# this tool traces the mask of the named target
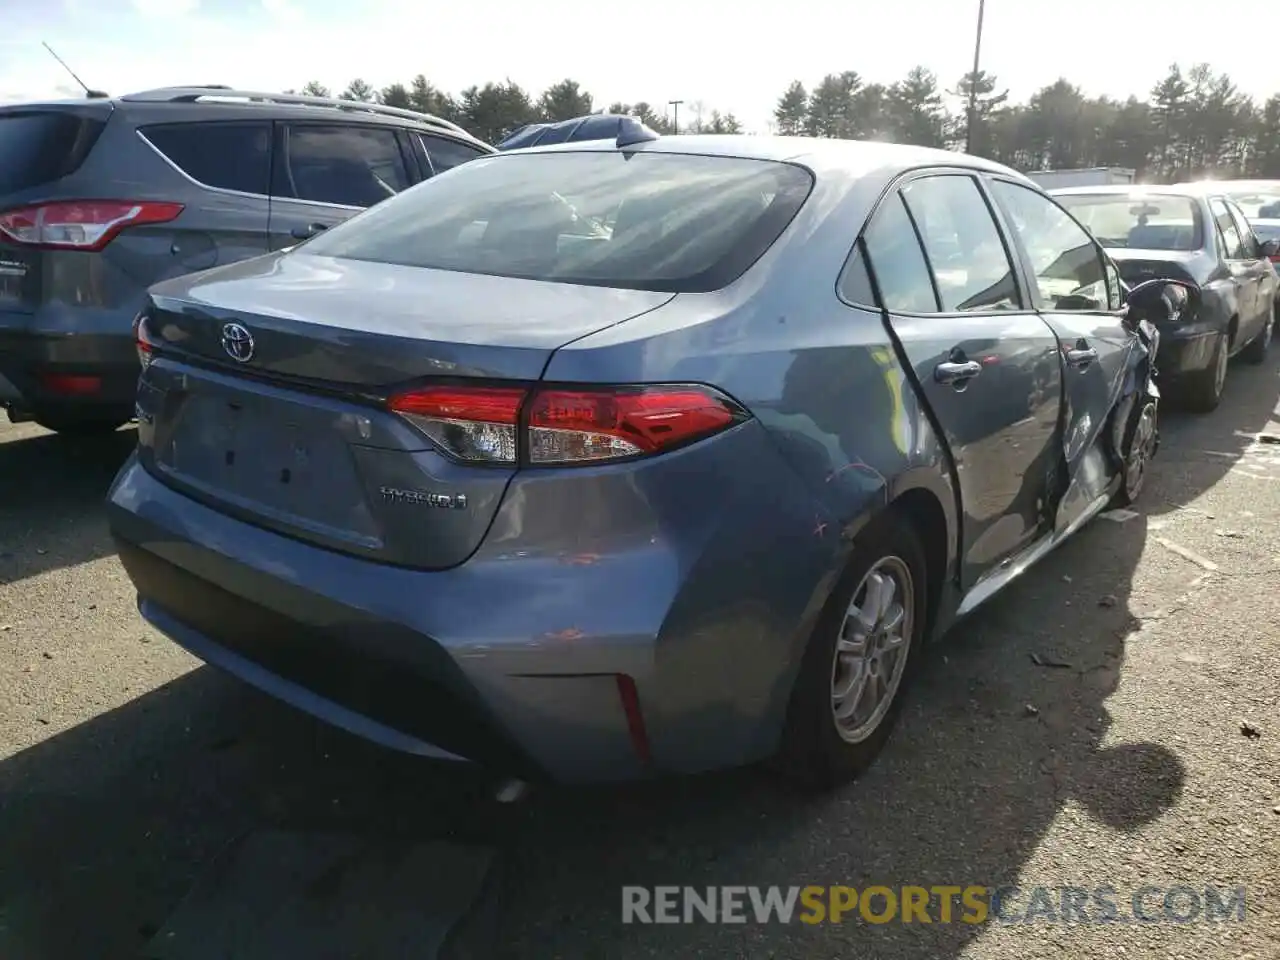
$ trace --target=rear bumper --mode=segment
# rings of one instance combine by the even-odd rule
[[[119,332],[83,332],[39,329],[32,325],[33,315],[0,312],[0,403],[24,409],[52,410],[61,413],[99,413],[132,417],[139,367],[131,330],[128,324]],[[68,377],[78,378],[73,384]]]
[[[1164,329],[1159,329],[1160,337],[1156,365],[1159,377],[1164,381],[1176,380],[1209,369],[1213,361],[1215,345],[1219,332],[1199,325],[1192,327]]]
[[[512,541],[497,533],[462,567],[430,572],[402,569],[336,553],[247,524],[187,498],[151,476],[131,456],[107,497],[111,527],[144,617],[190,652],[309,713],[383,745],[421,755],[470,760],[507,772],[568,782],[628,779],[746,764],[775,749],[808,623],[817,613],[839,543],[812,537],[816,506],[771,448],[757,423],[719,439],[752,456],[761,481],[742,488],[769,498],[768,511],[742,512],[741,496],[718,491],[722,509],[687,535],[652,525],[652,535],[573,555]],[[528,490],[504,500],[494,531],[521,526],[501,513],[526,509],[538,492]],[[697,448],[661,458],[695,485],[697,462],[674,463]]]

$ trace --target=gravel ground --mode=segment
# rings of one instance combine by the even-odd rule
[[[511,808],[487,803],[491,785],[457,770],[384,754],[282,707],[205,668],[142,624],[106,533],[101,496],[133,440],[128,429],[101,443],[70,443],[31,426],[0,426],[0,958],[19,960],[135,957],[156,935],[205,867],[234,838],[271,828],[304,838],[337,832],[404,844],[438,838],[489,845],[499,851],[479,914],[462,931],[483,957],[1034,958],[1047,957],[1280,958],[1280,569],[1280,447],[1254,441],[1275,424],[1280,378],[1275,361],[1262,368],[1233,367],[1223,408],[1208,417],[1168,416],[1158,466],[1135,519],[1097,521],[954,633],[926,665],[896,735],[880,763],[861,781],[823,800],[801,799],[754,771],[633,787],[540,793]],[[901,924],[621,925],[621,886],[630,885],[985,885],[1113,887],[1122,913],[1140,887],[1247,888],[1244,922]]]

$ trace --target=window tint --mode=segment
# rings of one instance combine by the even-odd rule
[[[1089,233],[1053,201],[1036,191],[1020,185],[998,180],[993,182],[993,191],[1005,210],[1029,257],[1043,306],[1053,310],[1107,310],[1111,302],[1101,251]]]
[[[876,306],[876,301],[866,264],[861,244],[855,246],[838,284],[839,296],[848,303],[867,306]]]
[[[933,313],[938,311],[938,304],[928,267],[916,233],[900,195],[885,199],[863,236],[869,260],[880,293],[882,306],[887,310],[914,313]],[[851,290],[841,290],[853,302],[872,303],[871,299],[855,299]],[[856,283],[857,277],[848,278]]]
[[[397,199],[330,229],[299,248],[298,255],[312,254],[482,274],[657,291],[690,292],[716,290],[736,279],[776,241],[808,197],[814,180],[809,172],[793,164],[737,158],[640,152],[628,155],[612,151],[495,154],[461,165],[446,177],[430,179]]]
[[[433,171],[438,174],[483,155],[482,152],[459,142],[441,137],[422,135],[421,140],[431,160]]]
[[[75,171],[87,156],[105,125],[102,121],[60,112],[6,112],[0,115],[0,194],[27,189],[54,181]]]
[[[1242,248],[1247,259],[1258,259],[1261,254],[1253,231],[1240,209],[1233,204],[1229,203],[1227,205],[1242,241]]]
[[[350,125],[308,125],[291,126],[287,131],[283,161],[277,164],[273,194],[305,200],[358,207],[372,206],[406,188],[410,181],[396,135],[392,130]]]
[[[142,132],[154,146],[189,177],[207,186],[261,195],[267,194],[270,168],[271,128],[270,123],[188,123],[143,128]]]
[[[1226,247],[1226,258],[1234,260],[1246,259],[1243,241],[1231,215],[1223,202],[1217,199],[1210,201],[1210,210],[1222,234]]]
[[[943,312],[1020,308],[1021,304],[1011,265],[990,211],[974,179],[967,176],[945,175],[924,178],[908,184],[903,190],[903,196],[919,231],[936,282]]]

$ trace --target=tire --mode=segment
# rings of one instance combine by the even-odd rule
[[[1250,364],[1260,364],[1265,361],[1272,340],[1276,309],[1273,305],[1273,310],[1267,320],[1264,330],[1251,341],[1241,353],[1241,357]]]
[[[775,765],[787,779],[808,790],[827,790],[851,781],[867,769],[882,750],[895,725],[926,634],[929,596],[924,553],[911,521],[893,511],[859,535],[848,564],[810,636],[792,692],[785,728]],[[849,650],[837,659],[837,644],[844,636],[855,637],[861,630],[847,631],[846,624],[858,626],[857,608],[869,606],[887,578],[895,586],[885,617],[879,618],[870,638],[862,636],[861,649],[874,644],[875,656],[861,662],[860,675],[873,686],[853,699],[854,713],[845,721],[837,721],[837,709],[851,702],[836,700],[837,691],[857,686],[858,671],[853,668]],[[879,629],[892,620],[895,608],[901,612],[899,647],[886,646],[894,635],[891,630],[882,635]],[[875,710],[865,698],[867,690],[884,691]]]
[[[1146,483],[1151,461],[1159,445],[1158,405],[1154,398],[1144,397],[1142,402],[1135,404],[1128,418],[1121,447],[1122,453],[1122,482],[1113,499],[1115,506],[1129,506],[1139,498]]]
[[[1225,333],[1218,336],[1213,357],[1208,369],[1189,376],[1183,391],[1183,398],[1188,408],[1195,412],[1207,413],[1216,409],[1220,403],[1226,377],[1229,350],[1227,337]]]
[[[74,437],[88,437],[103,436],[113,433],[128,421],[123,419],[86,417],[82,418],[69,417],[58,415],[34,415],[33,421],[46,429],[63,436]]]

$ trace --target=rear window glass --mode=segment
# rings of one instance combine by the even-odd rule
[[[188,123],[146,127],[141,131],[158,150],[189,177],[207,186],[253,194],[267,195],[268,191],[272,132],[270,123]]]
[[[806,169],[787,163],[736,158],[662,154],[582,151],[489,156],[458,167],[446,178],[431,180],[349,222],[336,226],[297,248],[301,253],[500,276],[669,292],[694,292],[718,289],[736,279],[773,244],[806,200],[814,180]]]
[[[1187,251],[1199,249],[1202,243],[1200,219],[1196,205],[1190,198],[1168,195],[1068,195],[1054,197],[1060,204],[1067,209],[1106,247],[1169,251]]]
[[[1249,220],[1264,219],[1280,219],[1280,180],[1269,184],[1253,185],[1246,188],[1235,189],[1224,185],[1224,191],[1236,204]]]
[[[83,162],[105,126],[105,121],[77,116],[71,113],[47,112],[16,112],[0,114],[0,195],[31,188],[55,181],[74,172]]]

